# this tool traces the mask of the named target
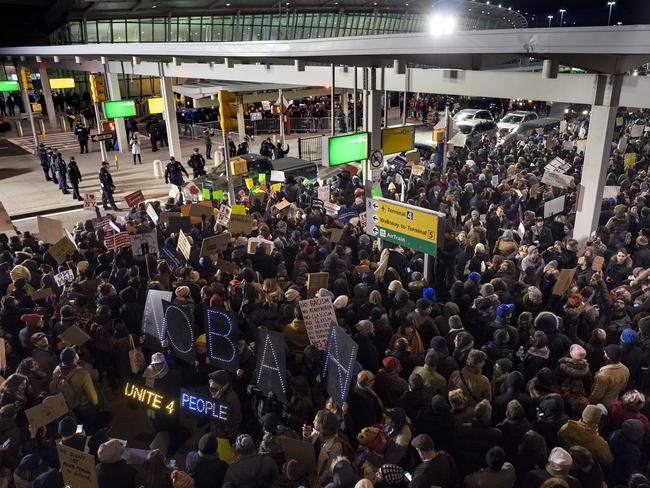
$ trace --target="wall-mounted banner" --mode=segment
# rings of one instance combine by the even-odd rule
[[[171,301],[173,296],[172,291],[148,290],[143,316],[142,327],[142,332],[145,337],[145,342],[144,346],[148,349],[159,351],[161,347],[161,341],[165,339],[166,334],[164,318],[163,301]]]
[[[287,403],[287,389],[285,345],[282,333],[270,331],[264,329],[258,328],[256,332],[255,344],[256,354],[256,360],[255,379],[257,387],[265,393],[272,393],[283,403]]]
[[[338,405],[342,405],[347,399],[358,349],[358,344],[341,328],[335,325],[330,330],[325,359],[323,374],[322,376],[326,378],[326,390]]]
[[[195,336],[193,322],[191,315],[183,308],[163,299],[164,323],[168,340],[174,355],[180,359],[188,363],[193,365],[196,359]]]
[[[180,399],[181,408],[195,414],[208,417],[213,420],[227,422],[229,419],[229,408],[227,404],[216,399],[210,398],[206,398],[188,390],[182,389]]]
[[[239,368],[239,361],[237,345],[238,330],[234,318],[233,314],[225,310],[211,308],[207,308],[205,312],[205,322],[207,325],[207,343],[208,353],[212,362],[217,366],[229,371],[234,372]]]
[[[177,406],[176,402],[176,398],[167,397],[162,393],[146,387],[129,382],[126,382],[123,391],[124,396],[144,405],[148,409],[170,415],[174,415]]]

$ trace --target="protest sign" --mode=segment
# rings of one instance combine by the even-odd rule
[[[327,288],[328,284],[329,277],[329,273],[325,272],[320,272],[318,273],[309,273],[307,283],[308,290],[307,291],[307,297],[312,298],[315,296],[317,291],[321,288]]]
[[[232,211],[232,214],[239,215],[246,215],[246,207],[245,205],[237,204],[233,204],[231,207]]]
[[[58,264],[64,263],[65,259],[76,251],[76,246],[68,236],[64,236],[46,251],[57,261]]]
[[[70,411],[62,393],[58,393],[57,395],[49,396],[44,399],[42,403],[26,410],[25,413],[29,424],[35,428],[39,428],[48,424],[58,419]]]
[[[356,360],[358,346],[354,340],[341,328],[333,324],[329,332],[328,337],[324,367],[323,372],[323,376],[326,380],[326,389],[332,399],[333,398],[337,405],[342,405],[347,399]]]
[[[70,345],[82,346],[92,338],[86,333],[86,332],[76,325],[73,324],[60,333],[58,337]]]
[[[147,254],[152,254],[157,255],[159,250],[158,247],[157,231],[151,231],[153,232],[134,234],[130,234],[132,252],[134,256],[141,256]]]
[[[266,329],[258,328],[256,332],[255,339],[256,358],[255,379],[257,387],[265,393],[273,393],[277,399],[286,404],[288,389],[287,384],[286,359],[284,351],[285,345],[283,334],[279,332],[270,331]]]
[[[230,221],[228,227],[232,235],[243,234],[248,235],[252,231],[252,227],[253,221],[252,217],[248,215],[234,214],[234,211],[230,217]]]
[[[217,214],[216,223],[222,226],[227,227],[229,223],[231,216],[232,210],[228,205],[222,204],[219,209]]]
[[[183,265],[186,261],[184,257],[179,253],[173,245],[167,245],[159,249],[159,253],[161,258],[173,269],[177,268]]]
[[[626,153],[624,156],[624,167],[626,170],[632,168],[633,168],[636,163],[637,159],[637,154],[633,152],[629,152],[631,153]]]
[[[149,203],[146,207],[146,212],[147,214],[154,224],[157,224],[159,220],[158,213],[157,215],[156,211],[151,203]]]
[[[54,291],[50,288],[42,288],[44,289],[39,289],[32,292],[31,297],[34,301],[40,300],[44,300],[54,295]]]
[[[60,273],[54,276],[55,281],[58,287],[62,287],[69,283],[73,282],[75,277],[74,278],[74,274],[72,270],[65,270]]]
[[[312,210],[317,210],[322,212],[324,209],[325,203],[323,200],[316,198],[312,198],[311,201],[311,206]]]
[[[615,198],[617,197],[619,192],[620,192],[620,186],[618,185],[613,185],[609,186],[605,186],[603,192],[602,198],[605,199],[611,198]]]
[[[572,150],[574,147],[574,142],[569,140],[565,140],[562,144],[563,150]]]
[[[200,256],[209,256],[215,254],[219,251],[227,250],[226,249],[232,238],[230,232],[225,232],[225,233],[206,238],[204,238],[201,245]]]
[[[196,204],[192,204],[189,210],[189,215],[192,217],[198,217],[200,218],[205,216],[208,221],[213,215],[213,209],[212,205],[210,201],[206,202],[201,202]],[[204,205],[207,203],[208,205]]]
[[[279,439],[286,459],[294,459],[298,461],[299,465],[304,469],[307,474],[312,475],[316,473],[316,462],[315,451],[312,444],[309,442],[285,436],[280,436]],[[310,485],[315,487],[315,482]]]
[[[340,208],[339,206],[329,201],[325,201],[324,206],[326,214],[327,215],[331,216],[335,216],[337,215]]]
[[[283,199],[283,200],[275,204],[275,207],[279,212],[283,210],[291,205],[290,202],[285,199]]]
[[[179,212],[168,212],[162,211],[159,216],[159,221],[161,225],[164,225],[169,226],[169,218],[172,217],[179,217],[183,215]]]
[[[248,238],[247,253],[250,254],[254,254],[259,246],[263,247],[266,254],[271,255],[273,251],[274,247],[273,242],[260,237],[256,238]]]
[[[644,128],[644,124],[634,124],[630,129],[630,137],[633,138],[638,138],[642,136],[643,134]]]
[[[67,446],[61,443],[56,444],[61,473],[64,483],[70,488],[98,488],[98,484],[95,457],[92,455]]]
[[[85,193],[83,194],[84,202],[84,210],[90,211],[94,211],[97,205],[96,196],[96,194],[92,193]]]
[[[338,212],[338,218],[340,222],[344,224],[348,222],[351,218],[356,217],[358,216],[358,212],[355,208],[347,207],[341,207]]]
[[[568,269],[562,269],[558,278],[552,290],[552,295],[562,295],[568,289],[575,274],[577,268],[570,268]]]
[[[160,350],[160,342],[164,340],[166,335],[163,305],[163,301],[171,301],[174,293],[170,291],[152,290],[148,290],[143,314],[142,327],[142,332],[145,337],[145,346],[149,349]]]
[[[624,118],[621,116],[617,117],[616,118],[616,122],[615,120],[616,127],[619,127],[623,125],[624,123]]]
[[[162,303],[164,314],[164,326],[166,330],[166,334],[174,356],[188,363],[193,365],[196,358],[196,350],[194,346],[195,340],[194,326],[192,317],[186,309],[163,299]]]
[[[144,196],[141,190],[137,191],[125,196],[124,198],[127,205],[130,208],[135,206],[142,202],[146,201],[145,200]]]
[[[0,202],[0,231],[13,231],[13,224],[9,215],[4,206],[2,202]]]
[[[579,153],[585,153],[587,144],[587,139],[579,139],[575,141],[576,152]]]
[[[318,198],[324,202],[329,202],[330,200],[330,188],[328,185],[324,185],[319,187],[317,192]]]
[[[543,175],[541,182],[548,185],[553,186],[564,189],[568,188],[574,178],[551,170],[546,170]]]
[[[188,233],[190,232],[192,227],[191,220],[190,216],[168,216],[167,219],[168,224],[168,228],[171,233],[177,233],[182,230]],[[162,219],[162,213],[161,215],[161,221]]]
[[[232,314],[225,310],[213,308],[207,308],[205,312],[205,321],[207,325],[207,345],[208,353],[213,363],[218,366],[229,371],[234,372],[239,368],[239,360],[238,351],[236,343],[237,339],[237,327]]]
[[[415,163],[411,169],[411,172],[413,176],[420,176],[424,173],[425,169],[426,168],[422,165],[416,164]]]
[[[59,220],[38,216],[37,215],[38,234],[39,240],[52,244],[56,243],[65,235],[64,230],[63,223]]]
[[[359,219],[358,223],[360,227],[364,232],[366,231],[367,223],[367,214],[365,211],[359,214]]]
[[[594,272],[598,272],[602,270],[605,260],[606,259],[602,256],[596,256],[593,258],[592,265],[592,269]]]
[[[177,250],[188,260],[190,259],[191,245],[184,232],[180,230],[177,246]]]
[[[222,272],[227,273],[233,275],[237,273],[239,269],[237,265],[235,263],[226,260],[220,259],[217,264],[217,268],[221,270]]]
[[[6,355],[5,342],[4,338],[0,338],[0,368],[3,372],[4,373],[6,369],[7,365],[6,359]]]
[[[272,170],[271,173],[270,177],[270,181],[275,182],[284,182],[286,178],[285,175],[284,171],[280,171]]]
[[[341,239],[343,233],[343,229],[334,227],[332,228],[326,228],[325,231],[330,234],[329,241],[332,243],[338,243]]]
[[[147,409],[171,415],[173,415],[176,410],[176,398],[170,397],[166,397],[164,393],[155,391],[148,387],[130,382],[127,381],[124,386],[123,393],[125,397],[136,401],[145,405]]]
[[[500,175],[496,174],[492,176],[491,181],[491,185],[495,187],[498,186],[499,182],[499,176]]]
[[[559,197],[549,201],[545,202],[544,207],[544,218],[547,218],[564,211],[565,199],[565,194]]]
[[[316,298],[299,301],[299,305],[302,313],[310,343],[319,349],[324,350],[326,346],[328,334],[331,326],[337,324],[337,320],[331,297],[325,297],[323,298]]]
[[[217,399],[200,396],[196,393],[185,389],[181,389],[180,402],[181,408],[194,414],[207,417],[212,420],[226,422],[229,420],[229,405]]]

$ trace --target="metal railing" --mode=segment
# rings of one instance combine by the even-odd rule
[[[302,137],[298,139],[298,157],[301,159],[314,162],[320,162],[322,159],[322,143],[323,137],[319,135],[315,136]]]
[[[319,118],[311,117],[291,117],[289,120],[290,131],[297,133],[317,133],[323,131],[327,131],[331,130],[331,119],[326,117]],[[253,134],[266,133],[280,133],[280,123],[278,118],[266,118],[252,121]],[[336,129],[341,132],[346,132],[352,128],[352,124],[351,117],[339,117],[335,119]]]

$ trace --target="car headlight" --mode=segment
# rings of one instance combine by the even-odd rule
[[[568,114],[569,112],[569,108],[567,108],[564,110],[564,114]]]
[[[583,115],[587,115],[589,113],[588,110],[584,110],[582,113]]]

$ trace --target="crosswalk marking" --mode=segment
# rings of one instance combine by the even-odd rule
[[[72,132],[59,132],[47,134],[44,139],[39,136],[39,141],[44,143],[46,147],[51,147],[59,151],[63,151],[74,150],[79,151],[79,144],[77,136]],[[24,149],[33,153],[36,147],[34,144],[32,136],[26,136],[22,137],[7,138],[8,141]],[[143,148],[152,146],[148,137],[140,134],[141,147]],[[99,150],[99,143],[89,139],[89,147],[90,151]],[[96,131],[92,131],[90,135],[98,133]]]

